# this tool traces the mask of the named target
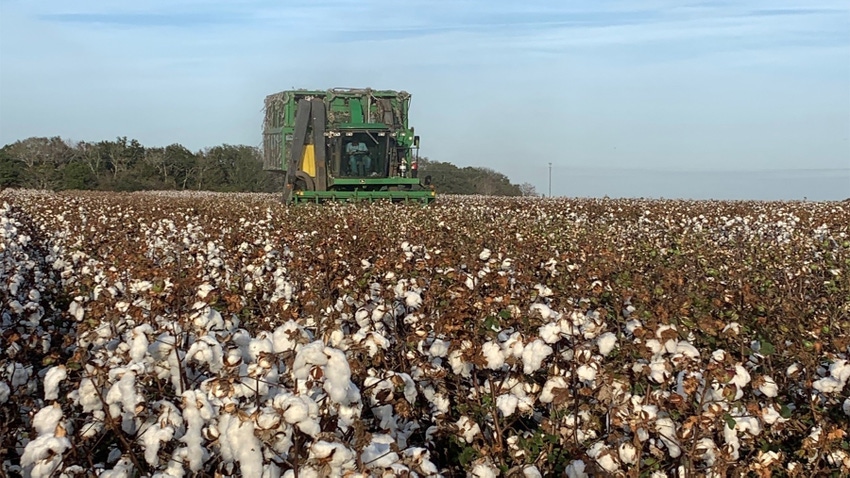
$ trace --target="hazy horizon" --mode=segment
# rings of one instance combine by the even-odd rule
[[[459,165],[489,167],[505,174],[515,183],[530,182],[547,195],[550,162],[554,195],[583,196],[743,199],[842,199],[850,197],[850,5],[845,1],[624,1],[417,1],[408,2],[327,0],[323,2],[251,0],[239,3],[203,0],[134,2],[0,0],[0,145],[33,136],[59,136],[72,140],[99,141],[127,135],[150,147],[179,143],[193,150],[225,143],[260,146],[263,97],[288,88],[368,87],[412,92],[411,123],[422,138],[422,156]]]

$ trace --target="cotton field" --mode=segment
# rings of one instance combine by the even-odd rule
[[[625,200],[511,199],[443,197],[429,207],[381,204],[284,207],[271,195],[191,193],[60,193],[6,189],[0,195],[0,456],[3,475],[40,477],[327,476],[424,476],[520,477],[847,476],[850,467],[850,203],[789,203]]]

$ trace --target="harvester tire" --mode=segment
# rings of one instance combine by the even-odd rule
[[[312,177],[303,171],[299,171],[295,173],[294,190],[309,191],[315,191],[315,183]]]

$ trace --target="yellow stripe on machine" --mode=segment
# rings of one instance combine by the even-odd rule
[[[314,145],[308,144],[304,146],[304,151],[302,161],[302,170],[306,173],[311,177],[315,177],[316,175],[315,154]]]

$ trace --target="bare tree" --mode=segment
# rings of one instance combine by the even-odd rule
[[[76,147],[78,157],[82,163],[86,165],[89,170],[98,178],[105,165],[105,161],[103,157],[101,149],[97,144],[85,142],[79,142]]]
[[[25,171],[23,185],[27,187],[39,189],[56,189],[61,181],[61,169],[72,158],[72,150],[60,137],[32,137],[14,143],[10,146],[9,151],[10,156],[24,164]]]
[[[518,185],[523,197],[538,197],[539,193],[536,190],[535,186],[527,182]]]

